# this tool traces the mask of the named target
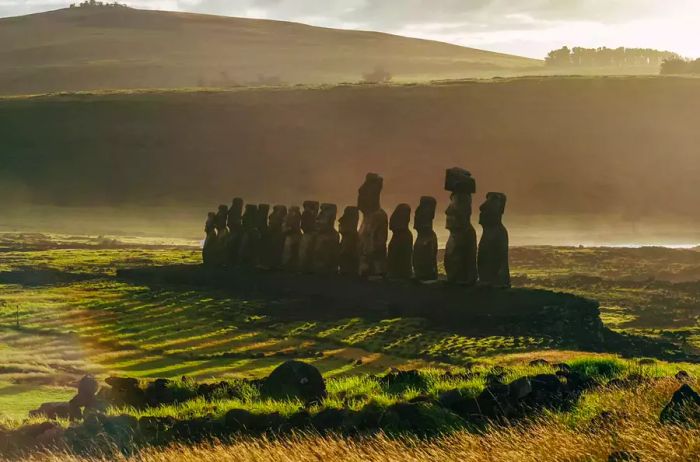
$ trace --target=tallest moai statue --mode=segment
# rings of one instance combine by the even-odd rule
[[[360,259],[359,268],[360,276],[372,278],[383,277],[386,273],[387,246],[388,232],[388,217],[385,211],[381,208],[380,197],[383,186],[383,177],[370,172],[366,177],[364,184],[358,190],[358,206],[363,216],[362,224],[359,233],[359,247]]]
[[[446,212],[447,218],[446,227],[450,232],[445,252],[444,263],[448,281],[465,285],[475,285],[478,279],[477,262],[477,245],[476,232],[470,221],[472,209],[472,196],[476,191],[476,184],[474,179],[468,171],[455,167],[446,171],[445,189],[451,192],[450,204]]]

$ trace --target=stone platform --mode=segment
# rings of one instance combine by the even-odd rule
[[[276,319],[325,320],[359,317],[378,320],[400,317],[424,318],[431,325],[437,328],[478,336],[497,335],[518,336],[541,335],[570,340],[578,345],[593,348],[602,343],[608,330],[603,327],[598,302],[569,294],[530,289],[499,289],[484,287],[466,287],[450,285],[444,282],[427,285],[402,281],[369,281],[338,276],[324,276],[238,268],[228,269],[210,268],[199,265],[178,265],[119,270],[117,278],[151,286],[169,285],[221,289],[242,297],[285,302],[268,304],[263,310]]]

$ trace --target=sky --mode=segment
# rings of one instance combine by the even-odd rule
[[[700,17],[700,0],[121,0],[133,7],[295,21],[320,26],[351,29],[374,30],[402,35],[443,41],[471,47],[543,59],[548,51],[564,45],[590,47],[637,47],[670,50],[688,57],[700,58],[700,28],[697,24]],[[65,7],[72,0],[0,0],[0,17],[13,16]]]

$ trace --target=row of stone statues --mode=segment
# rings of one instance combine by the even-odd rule
[[[241,198],[234,199],[230,207],[221,205],[216,213],[210,212],[205,226],[206,238],[203,251],[204,264],[214,266],[247,266],[307,273],[359,276],[366,278],[416,279],[421,282],[438,281],[438,240],[433,228],[437,202],[434,197],[422,196],[414,216],[415,239],[409,228],[412,210],[409,204],[399,204],[389,218],[381,206],[380,199],[384,181],[380,175],[369,173],[358,192],[357,206],[346,207],[336,229],[337,205],[310,201],[303,202],[303,209],[279,205],[272,208],[266,204],[244,204]],[[508,233],[502,222],[507,197],[501,193],[488,193],[480,209],[479,222],[484,230],[478,246],[475,228],[471,225],[472,197],[476,190],[475,180],[467,170],[453,167],[446,172],[445,189],[451,193],[449,206],[446,211],[449,236],[444,257],[444,267],[449,282],[467,285],[483,284],[500,287],[510,287],[508,256]],[[389,230],[393,233],[387,246]],[[363,219],[358,231],[361,212]]]

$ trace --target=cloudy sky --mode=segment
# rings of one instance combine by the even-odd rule
[[[647,47],[674,51],[690,57],[700,57],[700,0],[121,0],[132,7],[186,11],[248,17],[288,20],[329,27],[384,31],[397,34],[445,41],[467,46],[540,58],[545,56],[547,51],[564,45],[593,47],[600,46]],[[0,17],[18,15],[63,7],[72,0],[0,0]]]

